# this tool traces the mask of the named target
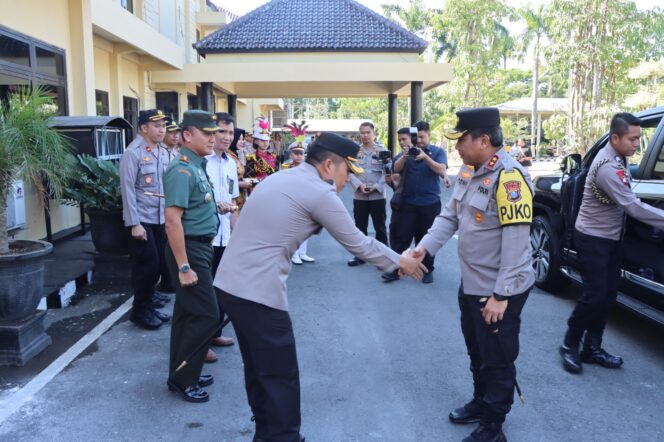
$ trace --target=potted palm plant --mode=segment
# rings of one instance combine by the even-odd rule
[[[7,231],[7,203],[10,189],[16,180],[22,179],[25,185],[32,185],[45,202],[50,198],[59,199],[70,178],[68,157],[72,156],[68,140],[48,124],[49,118],[54,115],[56,108],[43,89],[37,87],[31,89],[23,88],[10,95],[7,101],[0,102],[0,364],[23,364],[50,344],[51,340],[45,333],[43,327],[43,313],[36,310],[43,293],[44,257],[52,251],[52,244],[35,240],[10,240]]]
[[[111,255],[123,255],[129,253],[129,236],[122,219],[122,203],[119,168],[116,161],[99,159],[88,155],[78,155],[74,161],[74,177],[71,185],[65,189],[63,202],[68,205],[82,205],[90,220],[90,226],[92,242],[99,253]]]

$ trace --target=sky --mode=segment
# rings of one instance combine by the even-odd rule
[[[268,2],[268,0],[213,0],[213,2],[225,7],[241,15],[246,13]],[[408,0],[359,0],[360,3],[380,13],[382,12],[381,7],[382,4],[398,4],[405,7],[409,4]],[[634,0],[639,9],[651,9],[657,5],[662,6],[662,0]],[[519,6],[527,4],[539,4],[541,0],[530,1],[526,0],[506,0],[507,3],[514,6]],[[425,5],[429,7],[440,7],[442,0],[424,0]],[[319,0],[323,2],[326,0]]]

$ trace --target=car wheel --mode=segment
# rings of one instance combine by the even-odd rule
[[[534,218],[531,226],[530,237],[532,250],[533,266],[537,287],[549,291],[556,291],[568,284],[568,280],[560,273],[560,256],[559,239],[554,232],[548,219],[544,216],[539,215]]]

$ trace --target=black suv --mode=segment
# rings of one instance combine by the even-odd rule
[[[608,132],[595,143],[583,158],[578,153],[565,157],[561,166],[562,174],[550,176],[541,176],[535,179],[534,217],[531,229],[531,242],[533,249],[533,265],[536,276],[536,285],[544,290],[557,291],[571,281],[581,283],[573,236],[574,226],[581,202],[586,177],[589,168],[598,151],[608,143],[609,137]],[[618,298],[618,303],[627,308],[660,324],[664,324],[664,232],[628,217],[624,237],[624,252]],[[637,114],[643,121],[643,135],[640,148],[636,155],[630,159],[630,169],[633,176],[632,189],[641,200],[657,207],[664,209],[664,105]]]

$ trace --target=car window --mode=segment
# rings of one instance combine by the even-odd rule
[[[644,125],[643,129],[643,133],[639,150],[637,154],[645,152],[647,148],[655,134],[657,128],[657,124],[651,124],[650,120],[648,126]],[[664,179],[664,149],[662,149],[662,146],[659,146],[659,152],[657,156],[657,160],[654,167],[652,175],[654,179]],[[652,121],[652,123],[659,123],[661,119],[657,119]]]

